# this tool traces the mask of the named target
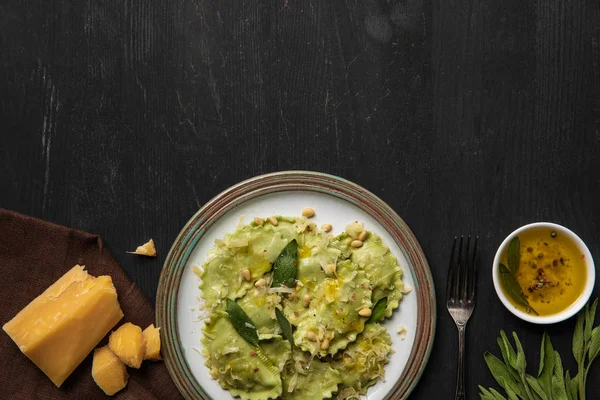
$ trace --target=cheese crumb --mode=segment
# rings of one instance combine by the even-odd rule
[[[407,330],[405,326],[406,325],[401,324],[396,328],[396,332],[400,335],[401,340],[405,340],[407,334]]]
[[[126,252],[130,254],[142,255],[150,257],[156,257],[156,249],[154,243],[152,239],[149,240],[149,241],[141,246],[138,246],[137,249],[133,252]]]
[[[401,292],[403,294],[407,294],[411,292],[412,291],[412,287],[408,285],[403,285],[403,289],[402,287]]]

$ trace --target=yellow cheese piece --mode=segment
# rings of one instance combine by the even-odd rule
[[[148,242],[136,248],[136,251],[132,252],[128,252],[126,253],[133,254],[142,255],[150,257],[155,257],[156,255],[156,249],[152,238]]]
[[[157,328],[152,324],[143,331],[145,343],[145,347],[144,360],[152,360],[156,361],[161,359],[160,352],[160,348],[161,344],[160,339],[160,328]]]
[[[10,321],[4,325],[3,329],[19,347],[21,351],[37,365],[52,381],[56,386],[60,386],[73,371],[124,315],[118,302],[116,291],[109,276],[92,277],[84,270],[84,266],[76,265],[22,310]]]
[[[134,368],[139,368],[143,360],[145,349],[144,337],[141,328],[131,323],[126,323],[110,334],[109,341],[109,348],[128,366]]]
[[[123,389],[127,384],[129,376],[127,372],[125,364],[112,352],[108,346],[103,346],[105,347],[95,349],[93,357],[92,375],[95,382],[104,392],[106,394],[110,396]]]

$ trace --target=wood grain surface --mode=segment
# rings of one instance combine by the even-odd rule
[[[101,235],[112,252],[150,300],[154,299],[162,262],[181,227],[204,202],[236,182],[261,173],[291,169],[306,169],[337,174],[366,187],[392,206],[412,228],[429,259],[438,293],[439,318],[436,342],[429,365],[413,395],[416,399],[453,398],[455,382],[456,332],[443,301],[451,238],[457,234],[479,233],[481,240],[481,270],[476,310],[468,328],[468,398],[477,398],[477,384],[495,385],[481,357],[486,349],[498,354],[495,338],[500,329],[518,332],[529,356],[531,373],[536,371],[540,337],[546,328],[571,371],[576,367],[569,351],[574,320],[544,328],[519,321],[506,310],[494,294],[490,271],[495,249],[510,231],[528,222],[545,220],[564,224],[579,234],[597,257],[600,252],[600,3],[596,0],[545,1],[435,0],[256,1],[157,0],[74,1],[6,0],[0,6],[0,206]],[[157,244],[159,258],[147,259],[124,254],[152,237]],[[600,397],[600,364],[590,372],[589,397]]]

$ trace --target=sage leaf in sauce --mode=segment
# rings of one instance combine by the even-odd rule
[[[517,236],[513,238],[509,244],[507,253],[508,265],[510,271],[515,275],[520,265],[520,238]]]
[[[290,323],[284,315],[279,309],[280,308],[275,308],[275,310],[276,318],[282,330],[284,337],[290,342],[292,350],[294,348],[294,344],[292,331],[292,327]]]
[[[258,346],[258,334],[255,325],[243,309],[233,300],[227,299],[226,304],[226,310],[230,320],[234,328],[242,338],[243,338],[249,343],[254,346]]]
[[[290,243],[289,242],[279,255],[274,264],[273,269],[273,287],[286,286],[290,288],[294,286],[297,273],[297,252],[298,244],[294,238]]]
[[[539,315],[529,304],[527,299],[523,293],[521,287],[511,271],[503,264],[501,262],[499,272],[500,270],[500,278],[504,288],[509,296],[516,302],[524,307],[528,310],[531,310],[535,315]]]
[[[372,309],[372,313],[370,317],[367,321],[367,323],[376,322],[383,320],[387,306],[388,301],[387,297],[383,297],[377,301],[375,305]]]

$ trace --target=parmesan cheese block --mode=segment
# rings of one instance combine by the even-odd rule
[[[145,348],[145,340],[141,328],[138,326],[128,322],[119,327],[116,331],[112,332],[109,338],[109,347],[121,360],[124,363],[128,366],[134,368],[139,369],[144,358]]]
[[[129,376],[127,372],[125,364],[110,350],[108,346],[105,346],[94,350],[92,372],[93,379],[96,383],[107,395],[111,396],[124,388],[127,384]]]
[[[142,332],[144,337],[145,345],[144,360],[152,360],[156,361],[161,359],[160,352],[160,348],[161,344],[160,339],[160,328],[156,328],[152,323]]]
[[[3,329],[19,347],[22,352],[30,359],[59,387],[74,370],[123,316],[112,281],[110,276],[93,277],[84,270],[84,266],[76,265],[22,310],[10,321],[4,325]]]

